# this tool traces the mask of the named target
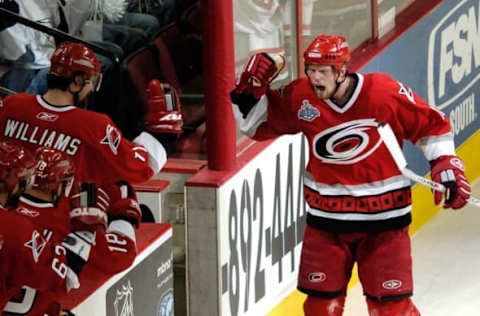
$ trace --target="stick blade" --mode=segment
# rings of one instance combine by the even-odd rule
[[[407,166],[407,162],[403,154],[403,152],[393,132],[393,131],[388,123],[379,123],[378,128],[377,128],[381,138],[389,151],[397,166],[400,171],[403,171]]]

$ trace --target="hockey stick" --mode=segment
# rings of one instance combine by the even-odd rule
[[[415,173],[407,167],[408,165],[404,155],[390,126],[388,123],[379,123],[378,127],[378,131],[382,140],[385,144],[396,164],[398,168],[404,176],[414,181],[422,184],[436,191],[445,192],[446,188],[441,184],[423,177]],[[468,200],[469,204],[476,205],[474,206],[480,207],[480,200],[471,196]]]

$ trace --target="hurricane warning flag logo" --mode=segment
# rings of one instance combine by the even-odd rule
[[[106,133],[105,137],[101,140],[100,144],[107,144],[115,156],[116,155],[117,155],[119,146],[122,138],[120,133],[118,129],[113,126],[109,124],[108,124],[106,128]]]

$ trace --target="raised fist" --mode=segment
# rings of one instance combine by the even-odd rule
[[[277,54],[258,53],[250,57],[245,65],[242,73],[236,83],[235,93],[240,94],[244,93],[252,95],[254,99],[258,99],[265,94],[270,84],[284,68],[285,64],[285,59],[283,55]]]
[[[147,130],[151,132],[157,133],[178,134],[182,133],[183,120],[179,98],[175,89],[170,85],[166,83],[160,83],[158,80],[154,79],[149,84],[148,93],[149,91],[149,110],[147,126]]]
[[[450,155],[443,155],[431,162],[431,176],[433,181],[443,184],[446,189],[445,193],[436,191],[434,194],[434,201],[437,206],[444,199],[443,207],[446,208],[459,209],[466,205],[471,194],[470,185],[464,174],[465,169],[462,160],[456,156]]]
[[[122,219],[127,221],[138,228],[141,220],[142,215],[140,207],[138,203],[135,191],[131,185],[124,181],[120,181],[112,184],[101,186],[105,191],[109,195],[111,203],[109,208],[108,213],[110,220]]]
[[[108,220],[106,212],[110,205],[110,199],[106,192],[92,183],[82,183],[75,192],[71,195],[70,202],[71,207],[70,216],[72,231],[87,231],[94,232],[98,229],[102,231],[106,229]]]

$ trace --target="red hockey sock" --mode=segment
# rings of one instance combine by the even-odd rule
[[[306,300],[303,305],[305,316],[341,316],[343,312],[344,308],[345,299],[345,295],[330,299],[316,297],[312,296],[308,296]]]
[[[369,313],[370,316],[419,316],[420,314],[418,310],[413,303],[410,298],[402,299],[403,300],[382,302],[366,299]]]

